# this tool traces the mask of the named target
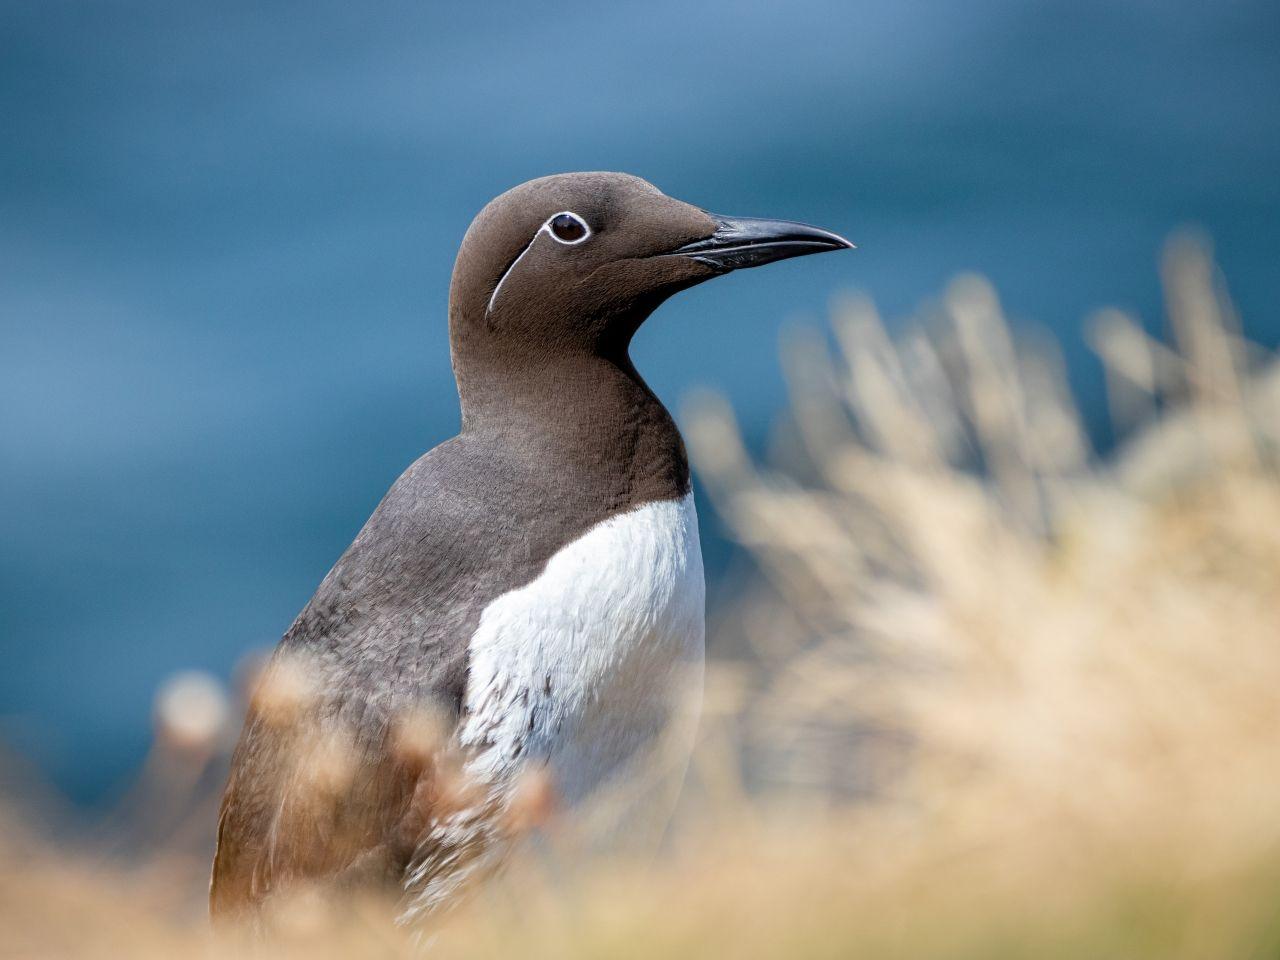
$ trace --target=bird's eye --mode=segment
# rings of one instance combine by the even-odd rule
[[[568,212],[563,212],[551,218],[548,222],[548,228],[555,239],[566,244],[574,244],[582,242],[589,236],[590,231],[583,219],[575,214]]]

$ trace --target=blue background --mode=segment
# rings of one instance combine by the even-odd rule
[[[1063,338],[1073,379],[1095,427],[1104,409],[1098,369],[1082,345],[1080,319],[1097,306],[1118,302],[1154,323],[1160,312],[1155,262],[1162,239],[1181,222],[1199,223],[1212,235],[1250,336],[1272,346],[1280,336],[1280,5],[1273,3],[788,2],[480,3],[37,2],[0,6],[0,739],[35,757],[72,796],[90,800],[120,780],[146,749],[154,686],[175,669],[196,665],[226,676],[242,652],[274,642],[404,465],[457,429],[444,323],[447,284],[456,245],[474,213],[495,193],[535,175],[574,169],[628,170],[712,211],[808,220],[851,236],[860,252],[786,263],[707,284],[670,302],[639,335],[636,362],[671,406],[695,383],[723,388],[757,440],[785,401],[775,353],[779,328],[795,316],[818,318],[839,289],[866,288],[892,316],[907,312],[962,268],[990,274],[1013,315],[1046,324]],[[717,558],[715,520],[704,507],[704,526]]]

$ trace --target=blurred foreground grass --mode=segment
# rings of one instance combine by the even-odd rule
[[[564,820],[553,820],[504,878],[440,923],[428,952],[443,957],[536,956],[1280,957],[1280,362],[1242,341],[1229,301],[1202,245],[1181,237],[1166,252],[1164,274],[1174,347],[1153,341],[1123,313],[1104,310],[1090,324],[1124,440],[1104,459],[1091,454],[1050,346],[1013,343],[993,291],[978,277],[959,278],[929,314],[890,340],[869,302],[853,299],[834,311],[835,354],[821,333],[798,334],[783,353],[794,394],[791,415],[767,467],[751,461],[722,402],[703,396],[688,409],[690,452],[731,529],[758,567],[713,629],[704,724],[683,800],[660,849],[603,854]],[[384,904],[353,902],[340,911],[302,891],[282,909],[284,940],[268,946],[210,940],[202,914],[210,838],[230,719],[215,687],[187,677],[159,699],[157,747],[135,786],[105,825],[78,828],[29,782],[10,799],[0,831],[0,955],[86,957],[219,955],[396,957],[422,948],[415,934],[386,926]]]

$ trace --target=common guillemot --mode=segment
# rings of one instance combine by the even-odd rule
[[[511,189],[486,205],[467,231],[455,264],[449,297],[449,336],[462,414],[461,433],[422,456],[400,477],[281,640],[266,675],[276,679],[303,663],[307,676],[284,699],[258,696],[249,708],[220,810],[210,901],[215,918],[240,914],[296,881],[389,884],[403,894],[403,916],[417,918],[446,900],[504,848],[503,817],[523,770],[543,769],[558,800],[569,807],[590,794],[663,730],[682,668],[702,668],[704,581],[687,457],[675,423],[632,365],[628,345],[641,323],[670,295],[731,270],[853,246],[835,233],[794,222],[717,216],[667,196],[642,179],[612,172],[546,176]],[[464,803],[449,799],[439,759],[406,745],[404,720],[426,709],[445,713],[445,738],[471,788]]]

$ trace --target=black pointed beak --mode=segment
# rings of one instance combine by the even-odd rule
[[[688,257],[718,270],[725,271],[754,267],[789,258],[830,251],[854,248],[854,244],[832,232],[798,222],[752,218],[734,218],[712,215],[717,222],[717,228],[711,236],[676,249],[673,254]]]

